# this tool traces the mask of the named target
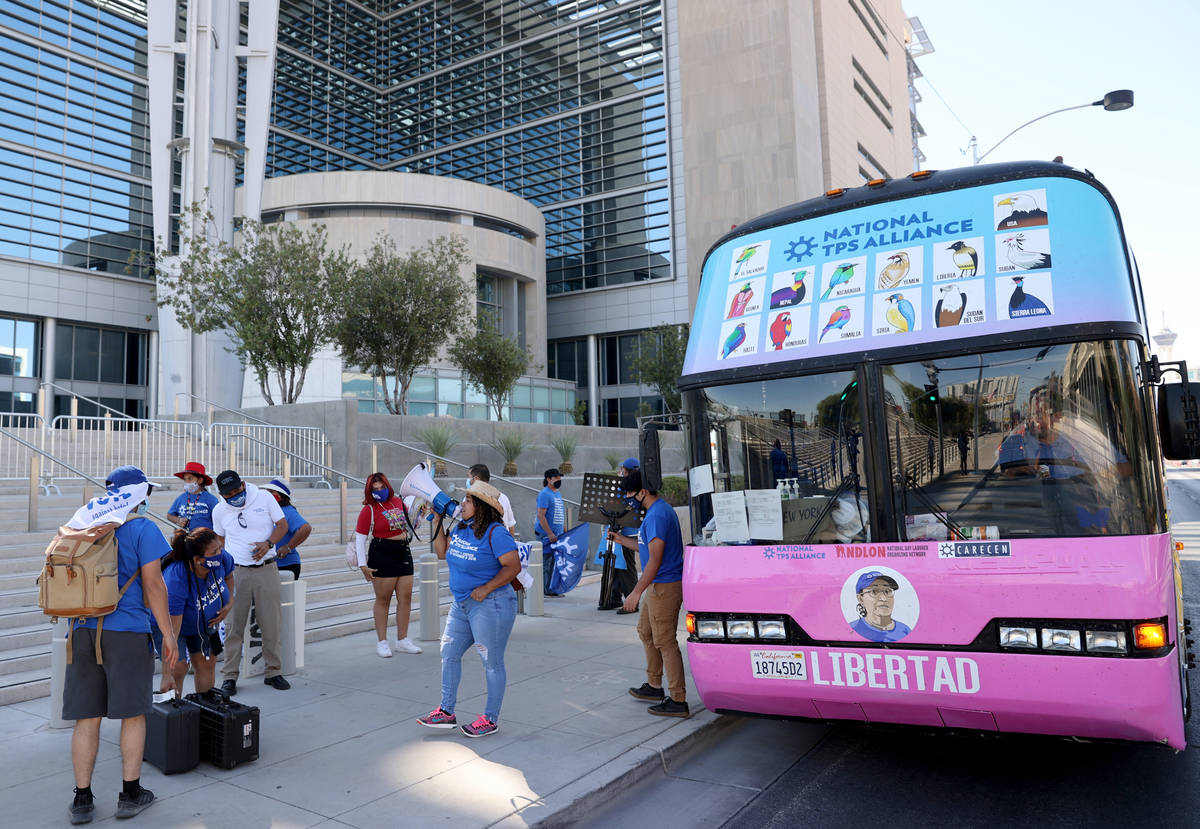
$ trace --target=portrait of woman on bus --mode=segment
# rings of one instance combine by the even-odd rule
[[[851,628],[862,637],[872,642],[895,642],[904,638],[912,631],[908,625],[892,617],[895,599],[895,593],[899,588],[898,581],[878,571],[868,571],[858,578],[855,589],[858,601],[857,609],[860,618],[851,624]]]

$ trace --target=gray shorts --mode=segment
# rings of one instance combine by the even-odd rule
[[[123,719],[145,715],[151,711],[154,667],[154,656],[149,633],[104,630],[102,634],[103,665],[96,664],[95,642],[96,630],[88,628],[77,628],[72,635],[73,650],[72,661],[66,668],[62,717],[66,720],[90,719],[100,717]]]

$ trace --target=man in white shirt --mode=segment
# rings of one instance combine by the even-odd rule
[[[502,508],[502,520],[506,529],[515,536],[516,520],[508,496],[500,491],[498,499]],[[490,484],[490,470],[485,464],[475,464],[468,469],[468,487],[477,480]]]
[[[224,470],[215,479],[221,499],[212,512],[213,527],[226,552],[232,556],[236,565],[233,605],[226,628],[222,691],[231,696],[236,693],[242,655],[242,641],[252,603],[262,633],[265,668],[264,683],[281,691],[291,687],[282,675],[280,653],[281,606],[279,572],[273,564],[276,543],[287,533],[287,521],[279,505],[270,493],[251,484],[244,483],[236,471]]]

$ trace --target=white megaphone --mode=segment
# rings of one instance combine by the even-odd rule
[[[422,500],[429,504],[437,515],[448,516],[452,514],[459,504],[445,494],[435,483],[425,463],[421,462],[414,466],[406,476],[399,489],[399,493],[402,498],[409,496]]]

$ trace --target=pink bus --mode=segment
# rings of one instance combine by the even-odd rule
[[[705,707],[725,713],[1155,742],[1183,750],[1189,706],[1187,645],[1178,554],[1169,531],[1162,457],[1195,457],[1200,421],[1186,384],[1162,385],[1159,362],[1151,358],[1142,292],[1112,197],[1090,174],[1058,164],[1030,162],[921,173],[826,194],[746,222],[717,242],[707,254],[682,377],[693,535],[685,557],[684,588],[690,667]]]

